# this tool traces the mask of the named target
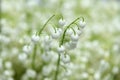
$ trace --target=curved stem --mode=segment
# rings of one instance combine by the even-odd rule
[[[76,35],[76,34],[75,30],[71,27],[71,28],[73,31],[75,35]]]
[[[59,46],[63,45],[64,37],[65,39],[65,34],[68,28],[70,28],[70,26],[76,22],[76,21],[80,19],[78,18],[76,19],[68,25],[65,29],[63,33],[62,38],[60,42]],[[58,54],[57,67],[55,74],[55,76],[54,80],[58,80],[58,76],[60,64],[60,54]]]
[[[40,30],[38,34],[39,36],[41,34],[43,30],[46,26],[47,24],[55,15],[52,15],[46,22]]]
[[[78,20],[81,18],[78,18],[76,19],[69,24],[65,29],[63,33],[62,38],[60,42],[59,46],[63,45],[64,40],[67,29]]]
[[[84,22],[84,18],[82,17],[81,17],[83,22]]]

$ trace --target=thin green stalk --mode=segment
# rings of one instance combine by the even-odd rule
[[[76,35],[76,34],[75,30],[71,27],[72,31],[73,29],[74,35]]]
[[[63,33],[62,38],[60,42],[59,46],[63,45],[66,32],[69,27],[70,29],[70,26],[76,22],[76,21],[80,19],[81,18],[78,18],[76,19],[69,24],[65,29]]]
[[[73,24],[78,20],[80,19],[78,18],[76,19],[67,26],[64,31],[62,37],[61,41],[59,45],[59,46],[63,45],[64,40],[67,29],[71,27],[69,26]],[[57,67],[55,74],[55,76],[54,80],[58,80],[58,76],[60,64],[60,54],[58,54]]]
[[[53,80],[58,80],[59,67],[60,63],[60,54],[58,54],[57,67],[55,74],[55,79]]]
[[[32,58],[32,68],[35,69],[35,60],[37,48],[37,45],[35,43],[34,48]]]
[[[37,44],[35,44],[34,47],[32,58],[32,67],[34,70],[35,66],[35,60],[37,48]],[[43,26],[38,33],[38,35],[40,35],[46,26],[47,24],[55,15],[52,15],[46,22]]]
[[[38,34],[39,36],[41,34],[43,30],[46,26],[47,24],[55,15],[52,15],[46,22],[40,30]]]

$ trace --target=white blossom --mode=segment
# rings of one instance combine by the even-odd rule
[[[61,56],[61,60],[65,63],[69,63],[70,62],[70,58],[69,55],[65,54],[62,54]]]
[[[59,25],[62,26],[64,26],[66,22],[64,19],[60,19],[59,21]]]
[[[54,39],[58,39],[59,38],[61,33],[58,31],[52,33],[52,38]]]
[[[34,34],[33,36],[32,34],[31,40],[35,43],[39,42],[40,38],[39,36]]]
[[[27,69],[26,75],[31,78],[35,78],[36,77],[36,73],[35,70],[29,69]]]
[[[32,49],[33,48],[29,45],[25,45],[24,47],[23,45],[23,51],[26,53],[31,53]]]
[[[71,40],[74,41],[78,41],[79,37],[78,34],[72,34],[71,36]]]
[[[79,23],[79,25],[82,29],[83,28],[86,26],[86,22],[81,20]]]
[[[67,28],[66,34],[70,35],[74,32],[73,31],[70,27],[68,30]]]
[[[6,61],[8,62],[5,62],[5,66],[7,69],[11,69],[12,67],[12,63],[10,61]]]
[[[62,45],[63,46],[59,46],[57,49],[58,53],[63,53],[65,51],[65,47]]]

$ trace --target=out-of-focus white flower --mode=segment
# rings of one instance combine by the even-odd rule
[[[65,63],[69,63],[70,62],[70,58],[69,55],[65,54],[62,54],[61,56],[61,60]]]
[[[7,44],[10,43],[11,39],[10,38],[3,35],[0,35],[0,42]]]
[[[5,70],[4,73],[4,75],[9,77],[14,75],[14,72],[11,70]]]
[[[30,78],[35,78],[36,76],[36,72],[34,70],[30,69],[28,69],[26,73],[26,75]]]
[[[79,21],[79,25],[82,29],[83,28],[86,26],[86,22],[81,20]]]
[[[52,69],[52,67],[50,66],[44,66],[42,70],[42,74],[45,76],[47,76],[51,73]]]
[[[27,59],[27,54],[23,53],[18,55],[18,59],[21,61],[23,61]]]
[[[66,49],[71,50],[76,48],[77,44],[77,42],[75,41],[70,41],[71,42],[67,42],[65,45]]]
[[[78,30],[77,28],[76,33],[80,36],[82,34],[82,30]]]
[[[28,0],[27,2],[27,6],[31,8],[37,5],[38,5],[38,1],[36,0]]]
[[[114,66],[112,70],[113,73],[116,74],[119,72],[119,67],[115,66]]]
[[[7,80],[14,80],[12,77],[8,77]]]
[[[50,61],[51,57],[52,56],[48,53],[43,53],[41,57],[42,57],[43,61],[48,62]]]
[[[26,45],[23,47],[23,51],[26,53],[31,53],[32,49],[31,46]]]
[[[57,28],[57,31],[61,34],[63,32],[61,28]]]
[[[66,22],[64,19],[60,19],[59,21],[59,25],[62,26],[64,26]]]
[[[77,42],[72,41],[68,44],[70,44],[70,48],[72,49],[76,48],[77,44]]]
[[[6,61],[8,62],[5,62],[5,66],[7,69],[11,69],[12,67],[12,63],[10,61]]]
[[[70,76],[72,73],[72,71],[71,70],[67,70],[65,73],[66,76]]]
[[[95,72],[94,75],[94,79],[96,80],[100,80],[101,78],[101,74],[99,72]]]
[[[50,36],[46,36],[45,35],[44,40],[46,44],[50,44],[51,40],[51,37]]]
[[[81,57],[80,60],[85,63],[89,60],[88,59],[87,57]]]
[[[63,53],[65,51],[65,47],[63,46],[59,46],[57,49],[58,53]]]
[[[40,38],[39,36],[34,34],[33,36],[32,34],[31,40],[35,43],[39,42]]]
[[[87,79],[89,75],[88,74],[87,72],[84,72],[81,74],[84,79]]]
[[[112,49],[114,50],[112,51],[117,51],[115,52],[119,51],[120,48],[118,44],[114,44]]]
[[[103,72],[109,68],[110,66],[108,62],[104,60],[101,60],[100,62],[99,71],[102,72]]]

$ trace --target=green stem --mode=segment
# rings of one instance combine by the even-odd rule
[[[36,55],[37,45],[35,43],[34,47],[32,59],[32,68],[35,69],[35,59]],[[52,15],[46,22],[43,26],[38,33],[38,35],[40,35],[46,26],[47,24],[55,15]]]
[[[73,29],[74,35],[76,35],[76,34],[75,30],[71,27],[72,31]]]
[[[35,69],[35,60],[37,48],[37,45],[35,43],[34,47],[32,59],[32,68]]]
[[[55,79],[53,80],[58,80],[59,67],[60,63],[60,54],[58,54],[57,67],[55,74]]]
[[[52,15],[46,22],[40,30],[38,34],[39,36],[41,34],[43,30],[46,26],[47,24],[55,15]]]
[[[63,45],[64,40],[67,29],[78,20],[81,18],[78,18],[76,19],[69,24],[65,29],[63,33],[62,38],[60,42],[59,46]]]
[[[59,46],[63,45],[64,37],[65,39],[65,34],[68,28],[70,28],[70,25],[74,24],[78,19],[79,21],[79,18],[76,19],[67,26],[64,31],[62,37],[61,41],[59,45]],[[58,76],[60,64],[60,54],[58,54],[57,67],[55,74],[55,79],[53,80],[58,80]]]

